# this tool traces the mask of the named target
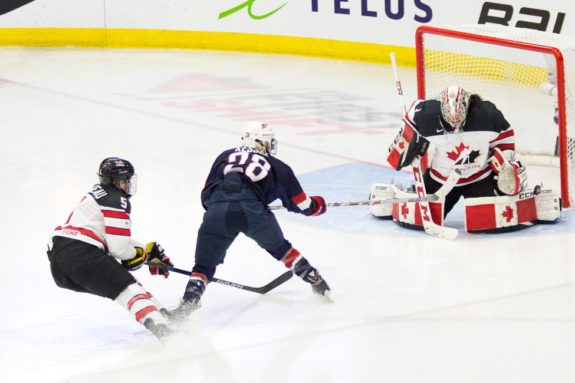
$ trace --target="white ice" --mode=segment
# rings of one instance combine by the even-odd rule
[[[455,242],[438,239],[373,218],[365,207],[334,207],[321,217],[309,218],[281,211],[276,213],[287,238],[320,270],[332,287],[333,303],[313,295],[307,285],[295,278],[264,296],[212,283],[204,296],[203,305],[181,329],[181,334],[163,346],[115,302],[58,288],[51,279],[45,248],[52,229],[63,222],[76,202],[95,183],[98,163],[107,156],[123,156],[135,163],[140,188],[132,200],[134,237],[142,241],[160,241],[178,268],[192,268],[196,235],[202,216],[199,194],[212,161],[221,150],[237,145],[245,122],[259,118],[273,125],[280,143],[278,157],[290,164],[310,194],[324,194],[329,201],[366,200],[372,183],[408,179],[383,166],[385,153],[396,130],[400,110],[389,66],[297,57],[201,51],[77,50],[3,48],[0,53],[0,247],[3,251],[0,272],[0,382],[304,382],[483,383],[487,382],[556,383],[575,382],[575,263],[573,257],[575,218],[568,209],[559,223],[501,235],[473,235],[464,233],[461,206],[448,217],[447,224],[461,230]],[[262,285],[285,271],[281,265],[245,237],[238,238],[216,276],[245,284]],[[187,277],[173,273],[168,280],[152,276],[142,269],[134,275],[168,307],[178,305]],[[400,70],[407,101],[415,96],[414,70]]]

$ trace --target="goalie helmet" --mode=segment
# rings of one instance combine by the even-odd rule
[[[439,98],[442,117],[453,129],[456,133],[460,129],[466,119],[469,105],[470,93],[458,86],[447,86],[441,93]]]
[[[252,148],[264,153],[275,156],[277,152],[277,142],[274,133],[267,123],[261,122],[253,122],[248,124],[242,138],[242,145]]]
[[[121,189],[120,185],[120,181],[126,181],[126,192],[130,197],[136,193],[137,185],[137,181],[134,167],[129,161],[116,157],[110,157],[103,160],[100,164],[98,174],[101,185],[113,185]]]

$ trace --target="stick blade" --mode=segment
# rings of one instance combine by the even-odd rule
[[[454,228],[450,227],[443,226],[437,225],[430,225],[432,226],[425,227],[425,231],[429,234],[436,237],[450,240],[454,240],[457,238],[458,234],[458,230]]]
[[[266,285],[261,288],[261,293],[264,294],[274,289],[287,281],[293,277],[293,272],[291,271],[286,271],[278,277],[270,282]]]

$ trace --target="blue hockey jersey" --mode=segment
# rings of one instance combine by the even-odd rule
[[[201,193],[202,205],[206,208],[208,199],[212,191],[223,182],[225,175],[231,172],[236,172],[242,175],[242,178],[246,185],[254,190],[262,202],[267,205],[278,198],[288,211],[305,214],[309,213],[315,206],[314,202],[303,190],[292,169],[286,164],[277,158],[245,146],[240,146],[222,152],[215,160],[208,175],[205,186]]]

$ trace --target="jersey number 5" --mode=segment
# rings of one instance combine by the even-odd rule
[[[265,178],[268,174],[271,166],[267,160],[262,156],[254,153],[244,152],[231,153],[228,159],[228,165],[226,165],[223,171],[224,175],[230,172],[240,172],[247,176],[253,183]]]

